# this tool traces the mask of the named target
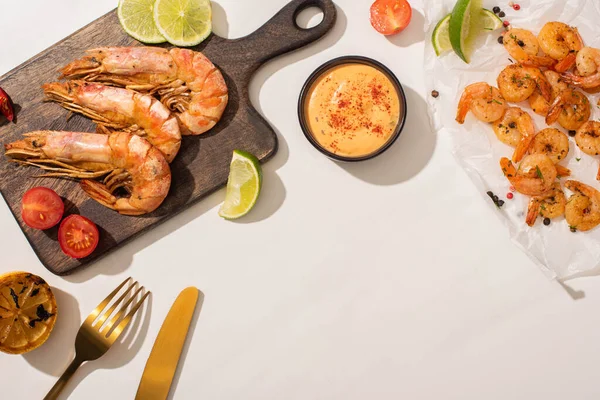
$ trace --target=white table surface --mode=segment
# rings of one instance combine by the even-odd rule
[[[181,399],[597,399],[600,394],[598,381],[600,280],[594,277],[570,281],[571,291],[548,279],[509,241],[507,232],[452,158],[448,139],[434,135],[428,123],[422,71],[423,31],[422,1],[414,0],[415,13],[409,30],[389,40],[374,32],[367,19],[371,0],[336,0],[341,12],[335,30],[319,43],[268,64],[257,73],[251,88],[252,100],[279,133],[280,151],[265,167],[265,185],[259,204],[249,217],[237,223],[223,221],[216,213],[225,191],[218,192],[87,269],[65,278],[53,276],[41,266],[3,201],[0,205],[0,271],[25,270],[42,275],[55,288],[61,313],[54,333],[43,347],[25,356],[0,355],[0,386],[3,399],[41,399],[70,361],[75,334],[83,319],[113,287],[130,274],[153,291],[151,306],[127,339],[101,359],[82,368],[67,389],[71,399],[131,399],[135,395],[141,373],[162,322],[178,292],[190,284],[199,287],[205,296],[172,398]],[[300,87],[311,71],[330,58],[351,53],[374,57],[388,65],[404,84],[409,102],[408,123],[399,141],[382,157],[359,165],[341,166],[326,159],[305,140],[297,123],[296,104]],[[116,0],[3,1],[0,28],[0,75],[115,7]],[[286,0],[219,0],[215,6],[215,32],[231,38],[243,36],[259,27],[285,4]]]

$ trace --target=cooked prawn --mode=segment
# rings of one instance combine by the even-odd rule
[[[56,82],[44,84],[43,87],[47,100],[58,102],[62,106],[71,111],[79,113],[90,118],[100,126],[105,133],[112,131],[127,131],[144,137],[164,154],[167,161],[171,162],[178,153],[181,143],[181,136],[179,126],[176,118],[164,105],[150,95],[140,93],[127,89],[80,81],[70,81],[63,83]]]
[[[23,164],[36,166],[48,172],[41,176],[49,176],[82,179],[80,186],[90,197],[107,207],[115,210],[124,215],[139,215],[151,212],[158,208],[168,194],[171,182],[171,174],[169,166],[162,153],[143,138],[126,132],[116,132],[105,135],[90,133],[46,131],[37,131],[25,134],[25,139],[5,145],[6,155]],[[113,193],[122,186],[129,192],[129,197],[116,198]],[[91,179],[104,177],[103,183]]]
[[[547,56],[539,55],[540,49],[538,40],[534,34],[528,30],[517,28],[513,28],[503,34],[503,43],[505,48],[511,57],[512,57],[518,62],[524,65],[543,67],[552,67],[556,62],[555,60]]]
[[[553,68],[560,73],[568,70],[575,64],[577,52],[583,48],[583,41],[577,29],[560,22],[548,22],[542,28],[538,36],[539,45],[545,54],[560,62]]]
[[[528,99],[530,106],[534,112],[545,117],[548,114],[551,104],[559,93],[569,88],[568,84],[565,82],[560,74],[551,70],[545,70],[543,73],[552,88],[550,101],[545,99],[537,89]]]
[[[517,191],[523,194],[533,196],[541,195],[549,190],[552,186],[557,176],[557,172],[554,164],[548,156],[536,154],[524,157],[517,171],[514,165],[509,159],[504,157],[499,161],[504,174]]]
[[[565,159],[569,152],[569,141],[567,135],[555,128],[545,128],[537,133],[531,142],[529,149],[529,154],[543,154],[548,156],[556,164]]]
[[[538,89],[544,98],[549,101],[552,94],[552,87],[542,72],[538,68],[526,66],[518,64],[511,64],[502,70],[497,79],[498,88],[503,98],[510,102],[518,103],[527,99]]]
[[[600,50],[595,48],[585,47],[577,54],[576,65],[577,63],[577,71],[578,75],[568,72],[563,74],[564,79],[566,82],[585,89],[594,89],[600,87]]]
[[[595,156],[600,155],[600,122],[594,121],[588,121],[579,128],[575,136],[575,140],[578,147],[586,154]],[[600,168],[595,179],[600,180]]]
[[[565,208],[565,218],[570,227],[574,230],[587,231],[592,229],[600,224],[600,192],[594,188],[577,181],[570,180],[565,183],[566,187],[575,193],[569,199]]]
[[[504,114],[507,108],[506,102],[497,89],[484,82],[480,82],[469,85],[465,88],[458,105],[458,109],[456,119],[458,123],[463,124],[467,113],[471,111],[477,119],[486,122],[491,122],[499,120]]]
[[[535,135],[535,128],[531,116],[526,112],[517,107],[509,107],[501,119],[493,123],[493,130],[500,141],[516,148],[512,158],[513,162],[518,162],[522,159],[530,145],[531,141]]]
[[[576,130],[589,120],[591,113],[591,109],[589,100],[583,93],[569,89],[561,92],[555,99],[550,108],[546,117],[546,123],[550,125],[557,121],[564,128],[568,130]]]
[[[199,52],[181,48],[166,49],[154,47],[110,47],[88,50],[86,56],[73,62],[61,69],[62,77],[107,83],[134,90],[158,95],[162,103],[175,113],[179,121],[182,135],[199,135],[213,128],[222,116],[228,102],[228,89],[222,74],[206,56]]]
[[[544,218],[548,218],[553,219],[561,216],[565,214],[566,199],[565,195],[559,183],[557,182],[553,184],[550,190],[540,195],[532,197],[529,203],[526,219],[526,223],[530,226],[534,225],[538,215]]]

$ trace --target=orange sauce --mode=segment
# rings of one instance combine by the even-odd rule
[[[386,144],[395,131],[400,118],[400,101],[398,93],[392,81],[381,71],[368,65],[353,63],[332,68],[317,79],[310,89],[305,106],[305,113],[309,128],[316,141],[325,149],[335,154],[348,157],[357,157],[366,156],[375,152]]]

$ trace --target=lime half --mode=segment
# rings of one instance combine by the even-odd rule
[[[262,183],[262,170],[258,159],[253,155],[243,151],[235,150],[233,156],[230,166],[230,171],[227,186],[225,200],[219,211],[219,215],[226,219],[237,219],[247,214],[254,206],[260,194]]]
[[[432,41],[433,47],[437,56],[440,56],[442,53],[452,49],[452,45],[450,41],[449,30],[449,26],[451,15],[452,14],[448,14],[438,22],[433,32]]]
[[[449,24],[449,35],[452,47],[457,55],[465,62],[469,63],[474,40],[477,34],[480,17],[481,4],[481,0],[458,0],[452,12]]]
[[[212,31],[212,10],[210,0],[156,0],[154,7],[154,21],[159,31],[172,45],[189,47],[197,45],[207,38]]]
[[[153,12],[155,0],[120,0],[118,7],[118,18],[124,30],[131,36],[139,41],[153,44],[167,41],[157,28],[154,22],[154,12]]]

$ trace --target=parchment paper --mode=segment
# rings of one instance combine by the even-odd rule
[[[514,149],[501,143],[494,135],[491,125],[478,121],[469,113],[464,126],[455,122],[457,105],[464,86],[474,82],[483,81],[495,86],[498,73],[510,63],[508,52],[497,42],[502,30],[482,34],[470,64],[463,63],[452,51],[438,58],[435,54],[430,39],[436,23],[453,9],[455,0],[425,1],[426,37],[425,60],[427,98],[432,125],[438,133],[451,136],[454,154],[459,164],[467,173],[490,207],[490,211],[500,216],[507,228],[513,241],[529,255],[550,278],[566,278],[595,269],[600,266],[600,227],[588,232],[572,233],[563,217],[552,220],[551,226],[544,226],[540,217],[532,229],[525,224],[525,216],[529,197],[516,193],[513,200],[505,199],[511,185],[503,175],[499,163],[501,157],[511,157]],[[500,6],[513,26],[528,29],[537,34],[542,26],[548,21],[560,21],[578,27],[586,46],[600,47],[600,0],[516,0],[522,7],[518,12],[508,6],[508,0],[496,1],[484,1],[484,7],[491,9],[496,5]],[[600,184],[595,180],[600,158],[583,154],[570,137],[570,151],[568,157],[561,164],[571,169],[573,175],[568,179],[575,179],[600,189]],[[537,131],[546,127],[544,120],[530,109],[528,103],[515,104],[527,111],[535,119]],[[600,109],[597,105],[599,96],[587,94],[592,106],[592,119],[600,120]],[[489,189],[506,202],[501,210],[496,207],[486,193]],[[441,95],[436,99],[428,94],[436,89]],[[565,189],[565,194],[570,197],[570,192]]]

